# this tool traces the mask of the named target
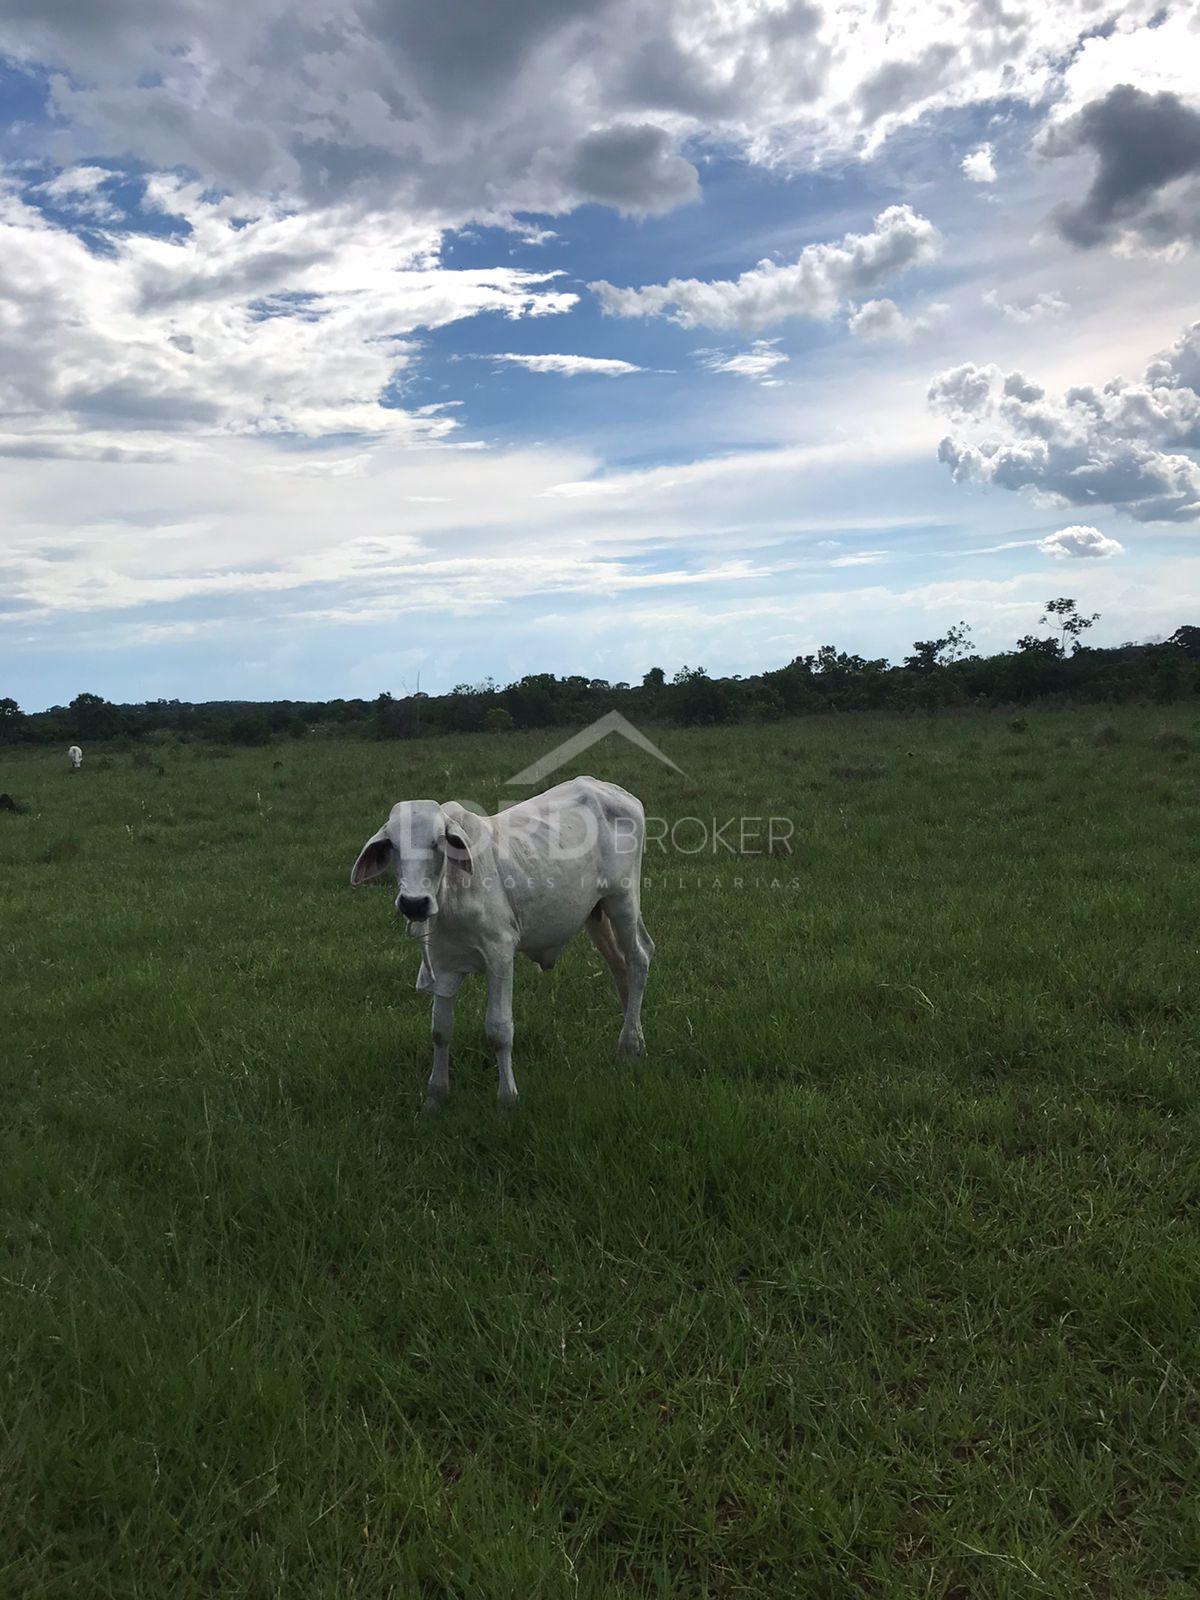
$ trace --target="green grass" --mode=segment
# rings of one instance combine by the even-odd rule
[[[1193,709],[1030,712],[1023,732],[1002,716],[916,720],[846,717],[661,737],[685,781],[611,739],[583,762],[666,815],[788,814],[798,826],[793,857],[649,860],[644,915],[659,948],[646,1000],[647,1061],[614,1061],[618,1017],[596,955],[579,939],[551,975],[522,964],[516,987],[517,1114],[498,1115],[477,979],[462,992],[448,1108],[422,1119],[429,1014],[386,888],[349,889],[350,862],[397,797],[498,799],[501,781],[555,740],[518,735],[399,744],[295,743],[220,759],[169,746],[157,770],[90,749],[77,777],[57,750],[0,756],[0,783],[30,810],[0,817],[0,1035],[3,1069],[0,1457],[0,1595],[45,1597],[563,1597],[1192,1597],[1200,1590],[1197,891],[1200,737]]]

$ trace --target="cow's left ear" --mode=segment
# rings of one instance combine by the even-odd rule
[[[354,864],[351,874],[351,886],[357,886],[379,875],[388,865],[392,855],[393,847],[384,827],[367,841]]]
[[[469,844],[464,835],[457,827],[452,824],[447,826],[445,834],[439,842],[439,847],[448,860],[469,874],[473,871],[473,861]]]

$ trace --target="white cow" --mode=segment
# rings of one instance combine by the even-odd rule
[[[609,967],[624,1016],[617,1053],[640,1056],[645,1049],[639,1014],[653,945],[640,914],[641,865],[646,821],[640,801],[616,785],[580,776],[491,816],[476,815],[455,802],[411,801],[394,805],[387,823],[366,842],[351,872],[355,886],[394,866],[399,890],[395,903],[411,934],[424,942],[416,988],[432,992],[433,1064],[424,1108],[435,1110],[447,1095],[455,994],[467,974],[483,970],[487,979],[486,1032],[497,1059],[500,1105],[512,1106],[518,1097],[511,1066],[513,957],[520,951],[548,971],[570,939],[584,926]]]
[[[81,767],[83,757],[83,753],[80,747],[76,744],[72,744],[68,749],[67,753],[70,766],[70,770],[75,771]]]

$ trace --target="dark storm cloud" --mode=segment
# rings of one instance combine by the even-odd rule
[[[1150,94],[1125,83],[1084,107],[1069,123],[1048,135],[1043,149],[1053,157],[1087,150],[1097,158],[1096,170],[1087,193],[1079,204],[1063,204],[1055,214],[1056,225],[1062,237],[1080,248],[1092,248],[1109,241],[1123,231],[1136,232],[1147,244],[1158,247],[1200,238],[1200,174],[1200,114],[1171,92]],[[1164,190],[1183,187],[1162,199]]]
[[[382,46],[411,65],[413,84],[426,102],[468,106],[481,95],[489,97],[511,85],[532,53],[582,23],[600,22],[615,0],[504,0],[503,4],[481,5],[477,0],[367,0],[358,9],[362,24]]]
[[[674,151],[672,138],[662,129],[651,124],[626,124],[588,134],[577,143],[564,175],[570,188],[582,197],[608,205],[625,212],[643,215],[664,212],[699,195],[698,173],[693,165]]]

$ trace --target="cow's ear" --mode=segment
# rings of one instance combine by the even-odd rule
[[[473,871],[473,862],[469,845],[463,833],[453,825],[449,825],[439,845],[448,860],[469,874]]]
[[[385,829],[381,829],[367,841],[354,864],[351,874],[351,886],[358,886],[377,876],[386,869],[391,859],[393,847]]]

